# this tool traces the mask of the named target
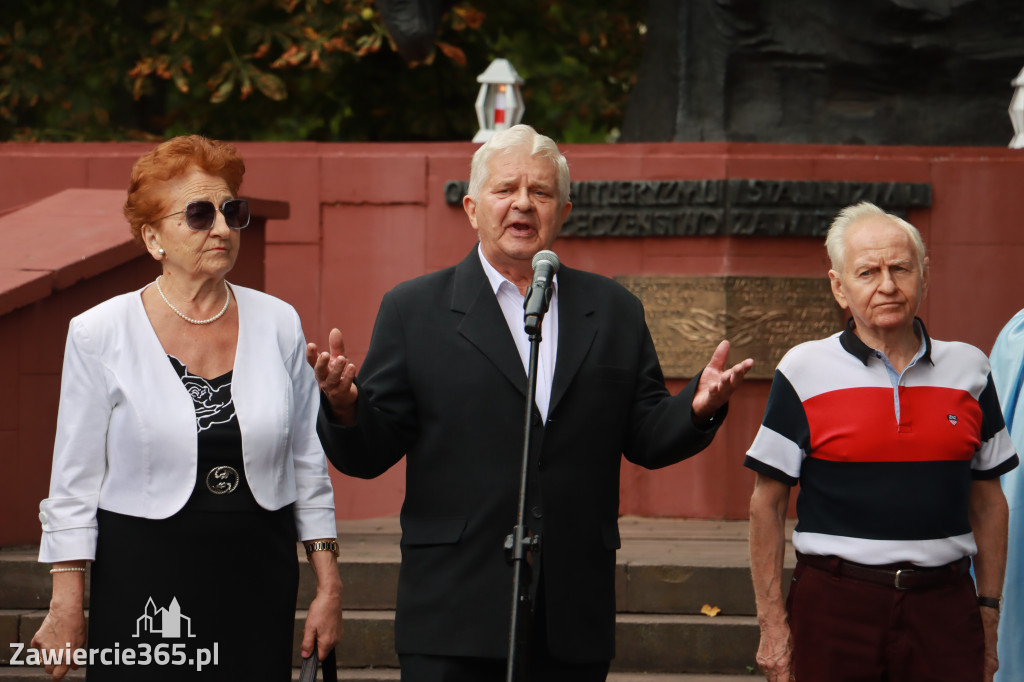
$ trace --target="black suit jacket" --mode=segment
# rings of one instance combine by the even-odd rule
[[[459,265],[400,284],[383,298],[365,362],[359,372],[358,426],[343,427],[333,422],[325,402],[318,428],[330,461],[345,474],[371,479],[407,456],[406,493],[401,513],[402,555],[396,618],[396,646],[399,653],[505,658],[507,652],[512,582],[502,543],[516,521],[527,377],[505,319],[474,249]],[[608,278],[564,267],[558,273],[559,335],[548,420],[542,425],[536,407],[526,524],[542,537],[539,579],[544,581],[549,649],[555,656],[574,661],[608,660],[614,656],[614,577],[621,456],[647,468],[663,467],[697,453],[711,441],[715,430],[702,430],[692,423],[691,405],[696,379],[676,397],[668,393],[639,299]]]

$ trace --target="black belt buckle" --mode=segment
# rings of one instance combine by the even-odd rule
[[[905,590],[912,589],[908,586],[901,585],[901,577],[905,574],[909,574],[917,572],[912,569],[898,569],[895,574],[894,581],[894,585],[895,589],[900,590]]]

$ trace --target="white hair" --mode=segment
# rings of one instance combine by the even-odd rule
[[[539,133],[529,125],[519,124],[497,132],[482,145],[474,154],[472,159],[468,195],[479,202],[481,190],[489,179],[489,165],[492,158],[499,153],[508,153],[513,150],[527,149],[531,155],[551,161],[556,173],[556,195],[562,207],[569,201],[570,183],[568,163],[552,139]]]
[[[895,215],[887,213],[877,206],[867,201],[863,201],[842,209],[832,223],[826,237],[825,244],[833,269],[840,273],[843,272],[847,246],[847,234],[851,226],[864,219],[874,217],[888,220],[894,225],[906,233],[913,245],[917,261],[919,272],[923,272],[926,253],[924,244],[918,229],[905,220]]]

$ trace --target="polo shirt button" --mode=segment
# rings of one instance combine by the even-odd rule
[[[47,523],[48,519],[48,515],[45,511],[41,511],[38,515],[39,521],[44,524]]]

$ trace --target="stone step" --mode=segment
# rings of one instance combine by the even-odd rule
[[[720,608],[723,615],[751,615],[755,613],[747,552],[747,523],[742,521],[724,521],[626,518],[620,520],[622,547],[618,554],[616,579],[617,611],[627,613],[699,613],[705,604]],[[400,531],[397,518],[357,521],[339,521],[338,528],[342,551],[339,567],[345,587],[345,608],[355,610],[394,609],[400,555],[399,546]],[[36,562],[37,547],[0,548],[0,609],[47,609],[51,582],[47,566]],[[298,605],[308,604],[315,592],[315,580],[312,571],[304,568],[300,573]],[[787,556],[792,563],[793,552],[789,550]]]
[[[618,614],[616,629],[617,654],[612,670],[639,672],[743,673],[751,666],[758,643],[758,630],[755,618],[747,616],[705,616],[654,614]],[[337,651],[339,661],[349,668],[397,668],[398,660],[394,650],[393,611],[364,611],[344,612],[344,635]],[[7,643],[28,644],[47,613],[41,610],[19,611],[0,611],[0,636],[7,637],[0,645],[0,665],[10,664],[13,649]],[[299,610],[296,614],[293,666],[300,666],[299,650],[306,612]]]
[[[697,679],[679,674],[712,675],[709,680],[725,682],[730,674],[747,677],[753,668],[758,636],[748,564],[746,522],[624,518],[619,521],[623,540],[617,563],[617,658],[612,667],[622,682]],[[338,652],[349,679],[372,681],[397,678],[397,660],[393,644],[393,612],[400,556],[397,518],[338,522],[342,554],[339,567],[345,586],[345,634]],[[28,642],[45,614],[50,588],[48,566],[36,563],[36,547],[0,549],[0,676],[17,674],[17,667],[2,668],[9,658],[9,642]],[[312,571],[303,567],[298,605],[307,606],[316,589]],[[298,648],[306,611],[296,611],[295,666],[299,665]],[[704,606],[719,610],[714,618],[701,614]],[[791,570],[793,552],[789,550],[787,570]]]
[[[748,566],[697,566],[691,561],[683,564],[667,563],[662,558],[620,557],[616,571],[616,599],[618,612],[643,613],[700,613],[704,605],[716,606],[724,613],[735,615],[751,615],[755,613]],[[400,560],[396,557],[371,561],[341,558],[339,568],[344,585],[345,607],[354,610],[394,609]],[[36,562],[35,556],[0,550],[0,609],[46,609],[49,602],[51,580],[47,566]],[[316,582],[311,570],[302,568],[297,604],[308,604],[315,594]]]

